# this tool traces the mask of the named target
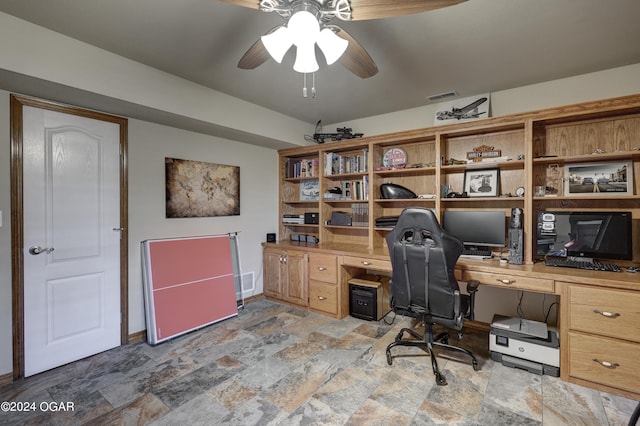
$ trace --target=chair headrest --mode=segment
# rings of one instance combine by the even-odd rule
[[[420,243],[427,238],[432,239],[438,245],[439,245],[445,232],[440,225],[436,216],[432,210],[424,208],[415,207],[411,207],[403,210],[393,231],[393,241],[410,240],[415,243]]]

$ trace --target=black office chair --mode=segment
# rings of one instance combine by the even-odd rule
[[[422,208],[406,208],[402,212],[394,229],[386,236],[392,264],[391,295],[391,307],[395,313],[421,319],[425,326],[424,337],[409,328],[403,328],[392,343],[387,346],[386,353],[388,365],[392,364],[391,348],[398,346],[412,346],[419,347],[429,352],[437,385],[447,385],[446,379],[439,370],[435,354],[433,349],[437,348],[464,353],[471,357],[474,370],[478,371],[478,362],[473,353],[466,349],[448,345],[449,333],[442,333],[433,338],[433,325],[438,324],[461,331],[465,317],[472,320],[475,295],[479,284],[476,280],[467,284],[468,295],[460,293],[458,283],[454,276],[454,266],[463,249],[463,244],[456,238],[448,234],[441,228],[435,215],[431,210]],[[402,340],[404,332],[411,335],[414,340]]]

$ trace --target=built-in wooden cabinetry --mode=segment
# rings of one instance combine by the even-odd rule
[[[375,219],[384,216],[397,216],[407,206],[422,206],[434,209],[441,218],[445,210],[468,209],[504,210],[506,222],[514,206],[524,210],[525,247],[524,262],[531,265],[536,259],[535,237],[538,212],[549,210],[598,210],[629,211],[633,212],[634,240],[638,242],[640,211],[640,95],[614,99],[482,120],[317,145],[280,151],[280,215],[317,212],[320,218],[319,225],[280,224],[279,240],[289,240],[292,234],[312,235],[320,240],[320,244],[351,245],[372,250],[386,250],[385,237],[390,229],[375,227]],[[536,186],[547,187],[547,174],[550,166],[562,172],[567,164],[609,162],[629,162],[633,173],[633,194],[610,196],[587,194],[580,196],[563,194],[562,179],[556,193],[538,197],[533,193]],[[468,198],[446,198],[442,192],[443,185],[453,192],[464,192],[464,173],[483,168],[499,169],[500,192],[497,197]],[[465,160],[469,152],[480,146],[493,147],[509,160],[488,163],[456,164],[455,160]],[[380,186],[386,182],[399,184],[426,198],[414,199],[381,199]],[[407,168],[381,171],[385,152],[394,146],[407,152]],[[331,224],[333,212],[344,212],[357,217],[356,210],[369,212],[364,222],[348,226]],[[336,187],[344,187],[347,182],[352,187],[357,184],[367,189],[366,193],[351,191],[352,199],[325,198],[325,192]],[[343,159],[362,158],[357,168],[332,169],[330,162],[337,156]],[[310,179],[314,182],[316,200],[303,193]],[[306,164],[303,176],[291,172],[295,163]],[[635,245],[633,262],[640,263],[640,244]],[[519,187],[524,188],[524,196],[516,195]]]
[[[301,250],[286,250],[275,248],[266,248],[264,251],[264,291],[265,295],[302,306],[308,306],[308,284],[307,282],[308,252]]]
[[[517,207],[524,211],[524,265],[500,264],[497,260],[479,261],[459,260],[455,275],[462,281],[477,280],[482,284],[557,295],[561,298],[558,327],[561,345],[561,379],[632,397],[640,397],[640,365],[636,355],[640,349],[638,306],[640,302],[640,273],[625,272],[627,266],[640,266],[640,95],[625,97],[475,121],[317,145],[280,151],[280,216],[318,213],[319,224],[279,223],[279,243],[264,243],[264,291],[267,296],[298,304],[340,319],[349,314],[348,281],[370,270],[388,274],[391,269],[385,239],[391,228],[376,226],[375,218],[399,215],[405,207],[420,206],[433,209],[441,219],[446,210],[500,210],[504,212],[506,227],[512,208]],[[624,272],[590,271],[547,267],[536,254],[536,229],[538,212],[557,211],[627,211],[632,213],[633,257],[631,261],[616,261]],[[549,171],[560,172],[570,164],[616,162],[629,165],[629,193],[620,195],[566,194],[563,185],[570,176],[562,176],[552,188],[549,184]],[[449,198],[441,191],[443,187],[462,193],[465,174],[481,168],[499,169],[500,188],[497,197]],[[509,158],[487,164],[461,163],[475,147],[490,146]],[[379,187],[387,182],[403,185],[424,198],[382,199]],[[408,167],[389,170],[381,169],[385,152],[392,148],[401,148],[407,155]],[[331,223],[335,212],[361,215],[364,209],[369,215],[350,226]],[[334,187],[348,188],[351,198],[324,197]],[[293,234],[314,236],[320,243],[290,241]],[[534,195],[536,186],[544,187],[545,195]]]

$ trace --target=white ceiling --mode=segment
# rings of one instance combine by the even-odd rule
[[[640,62],[640,0],[472,0],[447,8],[419,14],[371,21],[337,22],[367,50],[377,64],[380,73],[363,81],[338,64],[322,67],[315,75],[316,99],[302,97],[303,76],[292,70],[294,51],[289,52],[281,65],[271,60],[254,70],[242,70],[235,67],[242,54],[263,34],[284,21],[279,16],[212,0],[0,0],[0,11],[7,13],[134,60],[306,122],[336,123],[426,105],[426,96],[454,90],[462,97],[532,84]]]

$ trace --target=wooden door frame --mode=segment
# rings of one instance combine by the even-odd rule
[[[11,94],[10,99],[11,106],[10,110],[11,144],[10,148],[11,164],[10,172],[11,180],[11,198],[12,302],[13,358],[13,381],[24,378],[24,251],[23,172],[23,107],[28,106],[114,123],[120,125],[120,156],[119,160],[120,194],[120,224],[122,228],[120,246],[120,298],[121,320],[121,345],[128,344],[128,167],[127,156],[128,134],[128,120],[125,118],[62,104],[19,95]]]

